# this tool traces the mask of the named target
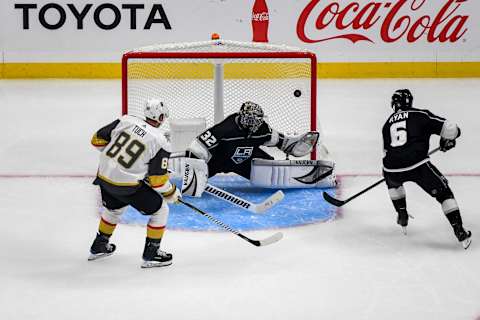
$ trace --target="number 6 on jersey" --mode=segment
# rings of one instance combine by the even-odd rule
[[[407,128],[406,120],[395,123],[393,123],[390,128],[391,140],[391,144],[389,144],[393,147],[398,147],[404,145],[407,141],[407,132],[406,128]]]

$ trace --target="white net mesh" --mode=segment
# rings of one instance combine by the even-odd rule
[[[223,116],[237,112],[244,101],[252,101],[257,103],[262,107],[271,126],[279,131],[290,135],[303,133],[311,129],[312,100],[311,87],[311,60],[305,56],[297,58],[260,57],[240,57],[244,52],[293,52],[294,49],[283,46],[230,42],[209,41],[196,43],[153,46],[138,49],[132,52],[172,52],[172,57],[163,58],[151,57],[133,57],[127,59],[127,74],[123,76],[126,83],[126,108],[129,114],[142,116],[144,103],[148,98],[155,97],[160,99],[170,108],[170,117],[175,119],[196,118],[205,118],[208,126],[214,125],[215,94],[215,65],[223,65],[222,97],[223,101]],[[234,52],[238,53],[239,57],[215,58],[204,56],[198,59],[194,53],[203,53]],[[187,58],[174,57],[177,52],[190,52],[194,55]]]

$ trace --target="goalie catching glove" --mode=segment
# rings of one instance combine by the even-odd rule
[[[280,138],[280,143],[279,148],[287,154],[297,157],[301,157],[311,153],[313,149],[316,145],[318,141],[319,137],[319,132],[312,131],[299,136],[291,137],[284,136]]]

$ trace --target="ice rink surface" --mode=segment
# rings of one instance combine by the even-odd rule
[[[441,319],[480,319],[480,224],[477,194],[480,189],[480,124],[479,120],[480,80],[393,80],[339,80],[319,81],[319,119],[341,178],[340,195],[344,199],[380,179],[381,149],[380,129],[389,112],[389,98],[395,89],[407,87],[413,91],[415,107],[429,109],[458,123],[463,131],[457,147],[448,153],[432,155],[432,162],[447,175],[460,206],[465,224],[473,233],[473,243],[467,252],[458,244],[438,204],[414,185],[406,185],[409,212],[416,217],[410,224],[407,236],[402,235],[395,221],[395,214],[383,184],[338,210],[336,220],[301,227],[281,229],[285,236],[279,243],[263,248],[256,248],[229,233],[205,232],[167,231],[162,246],[174,254],[174,264],[170,267],[147,270],[139,269],[145,234],[144,228],[120,224],[113,238],[118,247],[116,254],[102,261],[87,262],[88,250],[97,228],[98,192],[91,182],[97,166],[97,153],[89,145],[91,134],[99,127],[111,121],[120,112],[120,82],[51,80],[35,81],[0,81],[0,100],[4,131],[0,138],[0,191],[2,195],[0,233],[0,319],[219,319]],[[247,232],[252,239],[270,235],[274,230]]]

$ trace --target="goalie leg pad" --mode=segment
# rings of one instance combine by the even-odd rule
[[[208,167],[204,160],[200,159],[189,158],[185,158],[185,163],[182,169],[182,195],[197,197],[201,197],[202,194],[207,184],[208,174]]]
[[[334,168],[334,164],[332,161],[314,160],[275,160],[253,159],[252,164],[252,168],[250,180],[253,185],[266,188],[321,188],[334,187],[336,184],[336,180]]]

